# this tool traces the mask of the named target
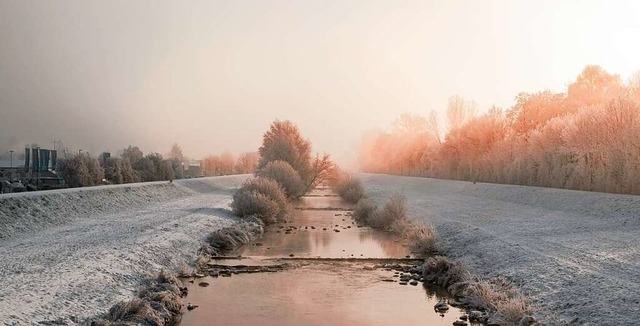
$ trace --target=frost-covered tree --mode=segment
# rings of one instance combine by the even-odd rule
[[[72,155],[68,155],[65,157],[58,160],[57,163],[56,171],[61,174],[64,179],[68,187],[78,187],[93,186],[101,184],[104,177],[103,170],[98,160],[92,157],[88,154],[76,154]]]
[[[311,156],[311,145],[309,141],[302,137],[297,127],[290,121],[275,121],[263,136],[263,145],[259,148],[260,158],[258,165],[258,169],[265,167],[269,162],[281,160],[289,163],[300,175],[303,179],[307,179],[310,172]]]

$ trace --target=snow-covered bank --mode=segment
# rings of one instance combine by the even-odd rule
[[[640,250],[640,220],[637,215],[640,210],[640,197],[521,186],[487,184],[433,179],[376,175],[362,175],[366,192],[375,202],[382,203],[392,193],[397,191],[407,195],[411,216],[429,221],[435,225],[450,256],[465,263],[473,273],[486,276],[506,276],[521,286],[522,291],[535,302],[540,311],[549,311],[576,325],[608,325],[633,324],[640,313]]]
[[[0,196],[0,239],[23,233],[65,224],[77,219],[90,218],[97,215],[115,212],[128,208],[163,202],[183,197],[191,193],[185,189],[167,182],[159,183],[155,182],[125,185],[66,189],[62,190],[20,193]]]
[[[247,176],[230,176],[159,183],[113,186],[11,195],[1,200],[19,199],[25,205],[37,202],[51,201],[50,197],[57,197],[55,205],[75,205],[77,209],[68,209],[51,223],[33,224],[36,231],[30,227],[14,228],[10,236],[0,240],[0,325],[27,325],[62,317],[65,321],[80,320],[106,310],[119,300],[130,299],[139,283],[142,273],[158,270],[163,267],[176,267],[180,262],[194,259],[205,235],[216,229],[232,225],[238,221],[228,211],[232,190],[245,180]],[[124,194],[128,194],[137,199],[131,199]]]

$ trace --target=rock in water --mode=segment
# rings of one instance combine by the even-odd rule
[[[441,300],[434,305],[434,309],[438,311],[444,311],[449,309],[448,305],[445,301]]]

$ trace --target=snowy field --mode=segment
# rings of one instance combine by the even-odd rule
[[[640,314],[640,196],[616,195],[544,188],[488,184],[420,178],[379,175],[362,175],[366,192],[377,203],[383,203],[395,191],[407,196],[411,216],[434,224],[451,257],[464,262],[474,273],[484,276],[505,276],[520,285],[523,292],[535,301],[537,310],[555,313],[568,323],[579,325],[637,325]]]
[[[162,182],[4,195],[0,197],[0,325],[29,325],[44,321],[54,321],[60,318],[69,324],[104,311],[119,300],[130,299],[144,272],[157,271],[163,266],[177,267],[181,262],[193,260],[204,236],[213,230],[233,224],[237,220],[227,210],[233,188],[241,184],[247,176],[235,176]]]

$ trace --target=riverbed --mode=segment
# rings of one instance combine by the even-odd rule
[[[421,261],[412,255],[395,235],[359,225],[350,215],[353,207],[327,191],[319,190],[293,204],[297,210],[286,222],[267,227],[263,236],[239,252],[241,257],[213,261],[224,272],[202,278],[183,280],[190,292],[184,301],[199,307],[185,312],[181,325],[386,325],[408,324],[429,325],[450,325],[464,313],[451,306],[448,311],[435,312],[434,305],[439,301],[448,299],[446,291],[423,287],[416,273],[412,282],[399,282],[404,273],[397,270],[399,266],[406,268],[419,265]],[[247,272],[243,266],[264,266],[267,272]],[[233,273],[225,273],[225,266]]]

